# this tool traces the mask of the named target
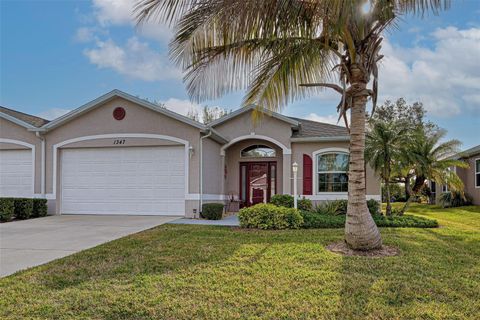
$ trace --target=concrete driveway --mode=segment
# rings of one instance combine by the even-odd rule
[[[141,216],[59,215],[0,224],[0,278],[20,270],[46,263],[52,260],[67,256],[76,252],[135,233],[178,219],[178,217],[156,216]]]

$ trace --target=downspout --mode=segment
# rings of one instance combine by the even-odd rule
[[[199,144],[200,153],[199,151],[200,157],[200,166],[199,193],[199,213],[201,213],[203,204],[203,140],[206,138],[210,137],[212,134],[212,129],[211,131],[210,129],[208,134],[200,138],[200,146]]]
[[[45,150],[46,152],[45,143],[45,137],[41,135],[39,131],[36,131],[36,135],[41,141],[41,194],[44,199],[45,195]]]

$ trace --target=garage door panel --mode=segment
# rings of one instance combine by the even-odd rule
[[[33,184],[33,171],[32,152],[30,148],[26,150],[0,150],[0,197],[31,197],[33,192],[32,188]]]
[[[62,213],[101,214],[137,214],[160,215],[185,215],[185,179],[184,146],[164,147],[105,148],[67,149],[62,151]]]

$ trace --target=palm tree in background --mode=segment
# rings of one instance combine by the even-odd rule
[[[409,143],[405,144],[402,150],[400,160],[400,167],[408,168],[414,178],[413,186],[406,185],[406,188],[411,188],[411,190],[407,190],[410,194],[419,195],[425,187],[427,180],[435,181],[437,184],[448,185],[451,191],[463,193],[464,185],[462,181],[455,172],[454,167],[465,168],[469,167],[466,162],[451,157],[458,152],[462,143],[457,140],[451,140],[444,142],[440,142],[445,136],[446,132],[442,130],[432,132],[428,132],[420,129],[409,139]],[[409,197],[400,212],[401,215],[407,210],[413,198]]]
[[[396,122],[392,122],[372,121],[371,129],[366,134],[365,158],[371,166],[380,176],[384,183],[386,194],[386,215],[388,216],[392,215],[390,188],[390,184],[393,178],[395,162],[401,157],[403,146],[408,142],[408,128],[399,126]]]
[[[340,94],[341,98],[337,109],[350,131],[349,195],[345,233],[345,241],[352,249],[367,250],[382,246],[380,233],[367,208],[364,163],[366,108],[367,100],[371,98],[374,110],[377,99],[378,77],[378,63],[382,57],[380,53],[383,32],[389,28],[395,27],[399,17],[409,13],[421,15],[428,11],[435,13],[448,7],[448,0],[244,0],[139,0],[134,11],[139,24],[150,19],[169,23],[174,26],[175,36],[171,43],[171,58],[186,71],[184,79],[189,96],[196,101],[217,98],[227,93],[239,90],[247,90],[242,105],[256,104],[273,111],[281,109],[290,102],[316,94],[325,88],[331,88]],[[351,120],[348,125],[346,113],[351,112]],[[372,79],[371,87],[366,87]]]

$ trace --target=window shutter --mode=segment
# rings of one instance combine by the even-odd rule
[[[312,195],[312,159],[309,155],[305,154],[303,156],[303,194],[306,195]]]

